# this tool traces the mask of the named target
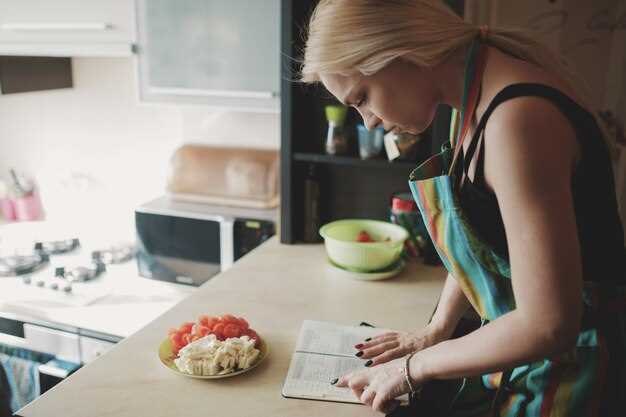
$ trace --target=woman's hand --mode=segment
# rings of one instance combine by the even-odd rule
[[[372,407],[376,411],[383,413],[389,413],[398,406],[399,402],[396,398],[410,391],[404,376],[404,370],[405,358],[399,358],[377,366],[353,372],[340,377],[334,386],[341,387],[349,387],[361,402]],[[410,381],[416,386],[420,386],[423,382],[413,376]]]
[[[366,342],[354,346],[363,354],[356,353],[361,359],[369,359],[372,361],[369,366],[379,365],[404,356],[409,353],[421,350],[448,339],[451,335],[449,331],[445,331],[441,328],[431,324],[424,328],[414,332],[390,332],[379,335]]]

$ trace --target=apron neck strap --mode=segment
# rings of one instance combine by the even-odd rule
[[[471,45],[466,62],[464,81],[464,86],[461,111],[460,114],[460,128],[457,129],[456,143],[452,143],[454,150],[454,156],[449,169],[448,176],[452,174],[461,151],[464,140],[472,120],[478,101],[480,95],[482,76],[485,70],[488,47],[477,39]]]

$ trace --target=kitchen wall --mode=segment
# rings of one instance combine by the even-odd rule
[[[46,211],[51,216],[78,219],[88,222],[99,216],[125,221],[131,219],[132,207],[163,193],[167,172],[169,156],[181,144],[187,142],[274,149],[279,149],[279,114],[253,114],[211,111],[203,107],[139,103],[137,99],[135,69],[132,58],[77,58],[72,60],[74,88],[0,96],[0,176],[4,176],[10,166],[36,176],[41,185]]]
[[[527,0],[522,2],[490,0],[466,2],[466,14],[471,21],[496,27],[520,27],[528,30],[541,41],[560,53],[567,59],[576,73],[584,79],[593,107],[604,115],[612,141],[618,144],[614,168],[616,175],[616,188],[620,211],[624,224],[626,224],[626,138],[624,128],[626,124],[626,2],[610,0]]]

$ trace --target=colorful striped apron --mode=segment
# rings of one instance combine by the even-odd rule
[[[473,416],[491,414],[505,416],[626,416],[626,286],[604,285],[585,282],[583,296],[585,311],[580,333],[576,345],[567,353],[501,372],[466,379],[449,411],[451,416]],[[473,116],[480,91],[480,83],[486,60],[487,47],[476,40],[470,48],[466,65],[463,100],[458,131],[454,147],[443,150],[420,165],[411,174],[409,184],[429,234],[445,267],[456,280],[473,307],[484,321],[494,320],[515,308],[509,261],[501,257],[473,230],[459,202],[460,179],[463,171],[456,162]]]

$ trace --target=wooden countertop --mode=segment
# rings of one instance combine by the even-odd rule
[[[323,245],[282,245],[275,237],[243,258],[230,269],[207,282],[195,292],[133,335],[119,343],[105,355],[89,364],[18,412],[23,417],[50,416],[133,416],[251,416],[374,416],[379,414],[361,405],[335,403],[282,398],[281,390],[302,321],[306,319],[329,321],[352,325],[365,321],[381,327],[408,330],[425,325],[434,309],[446,275],[443,269],[410,262],[400,275],[385,281],[356,281],[333,269],[327,262]],[[167,330],[186,321],[194,321],[200,314],[219,315],[226,313],[244,316],[265,340],[271,353],[264,363],[250,372],[231,378],[216,380],[202,380],[182,377],[161,365],[157,354],[159,343],[167,337]]]

